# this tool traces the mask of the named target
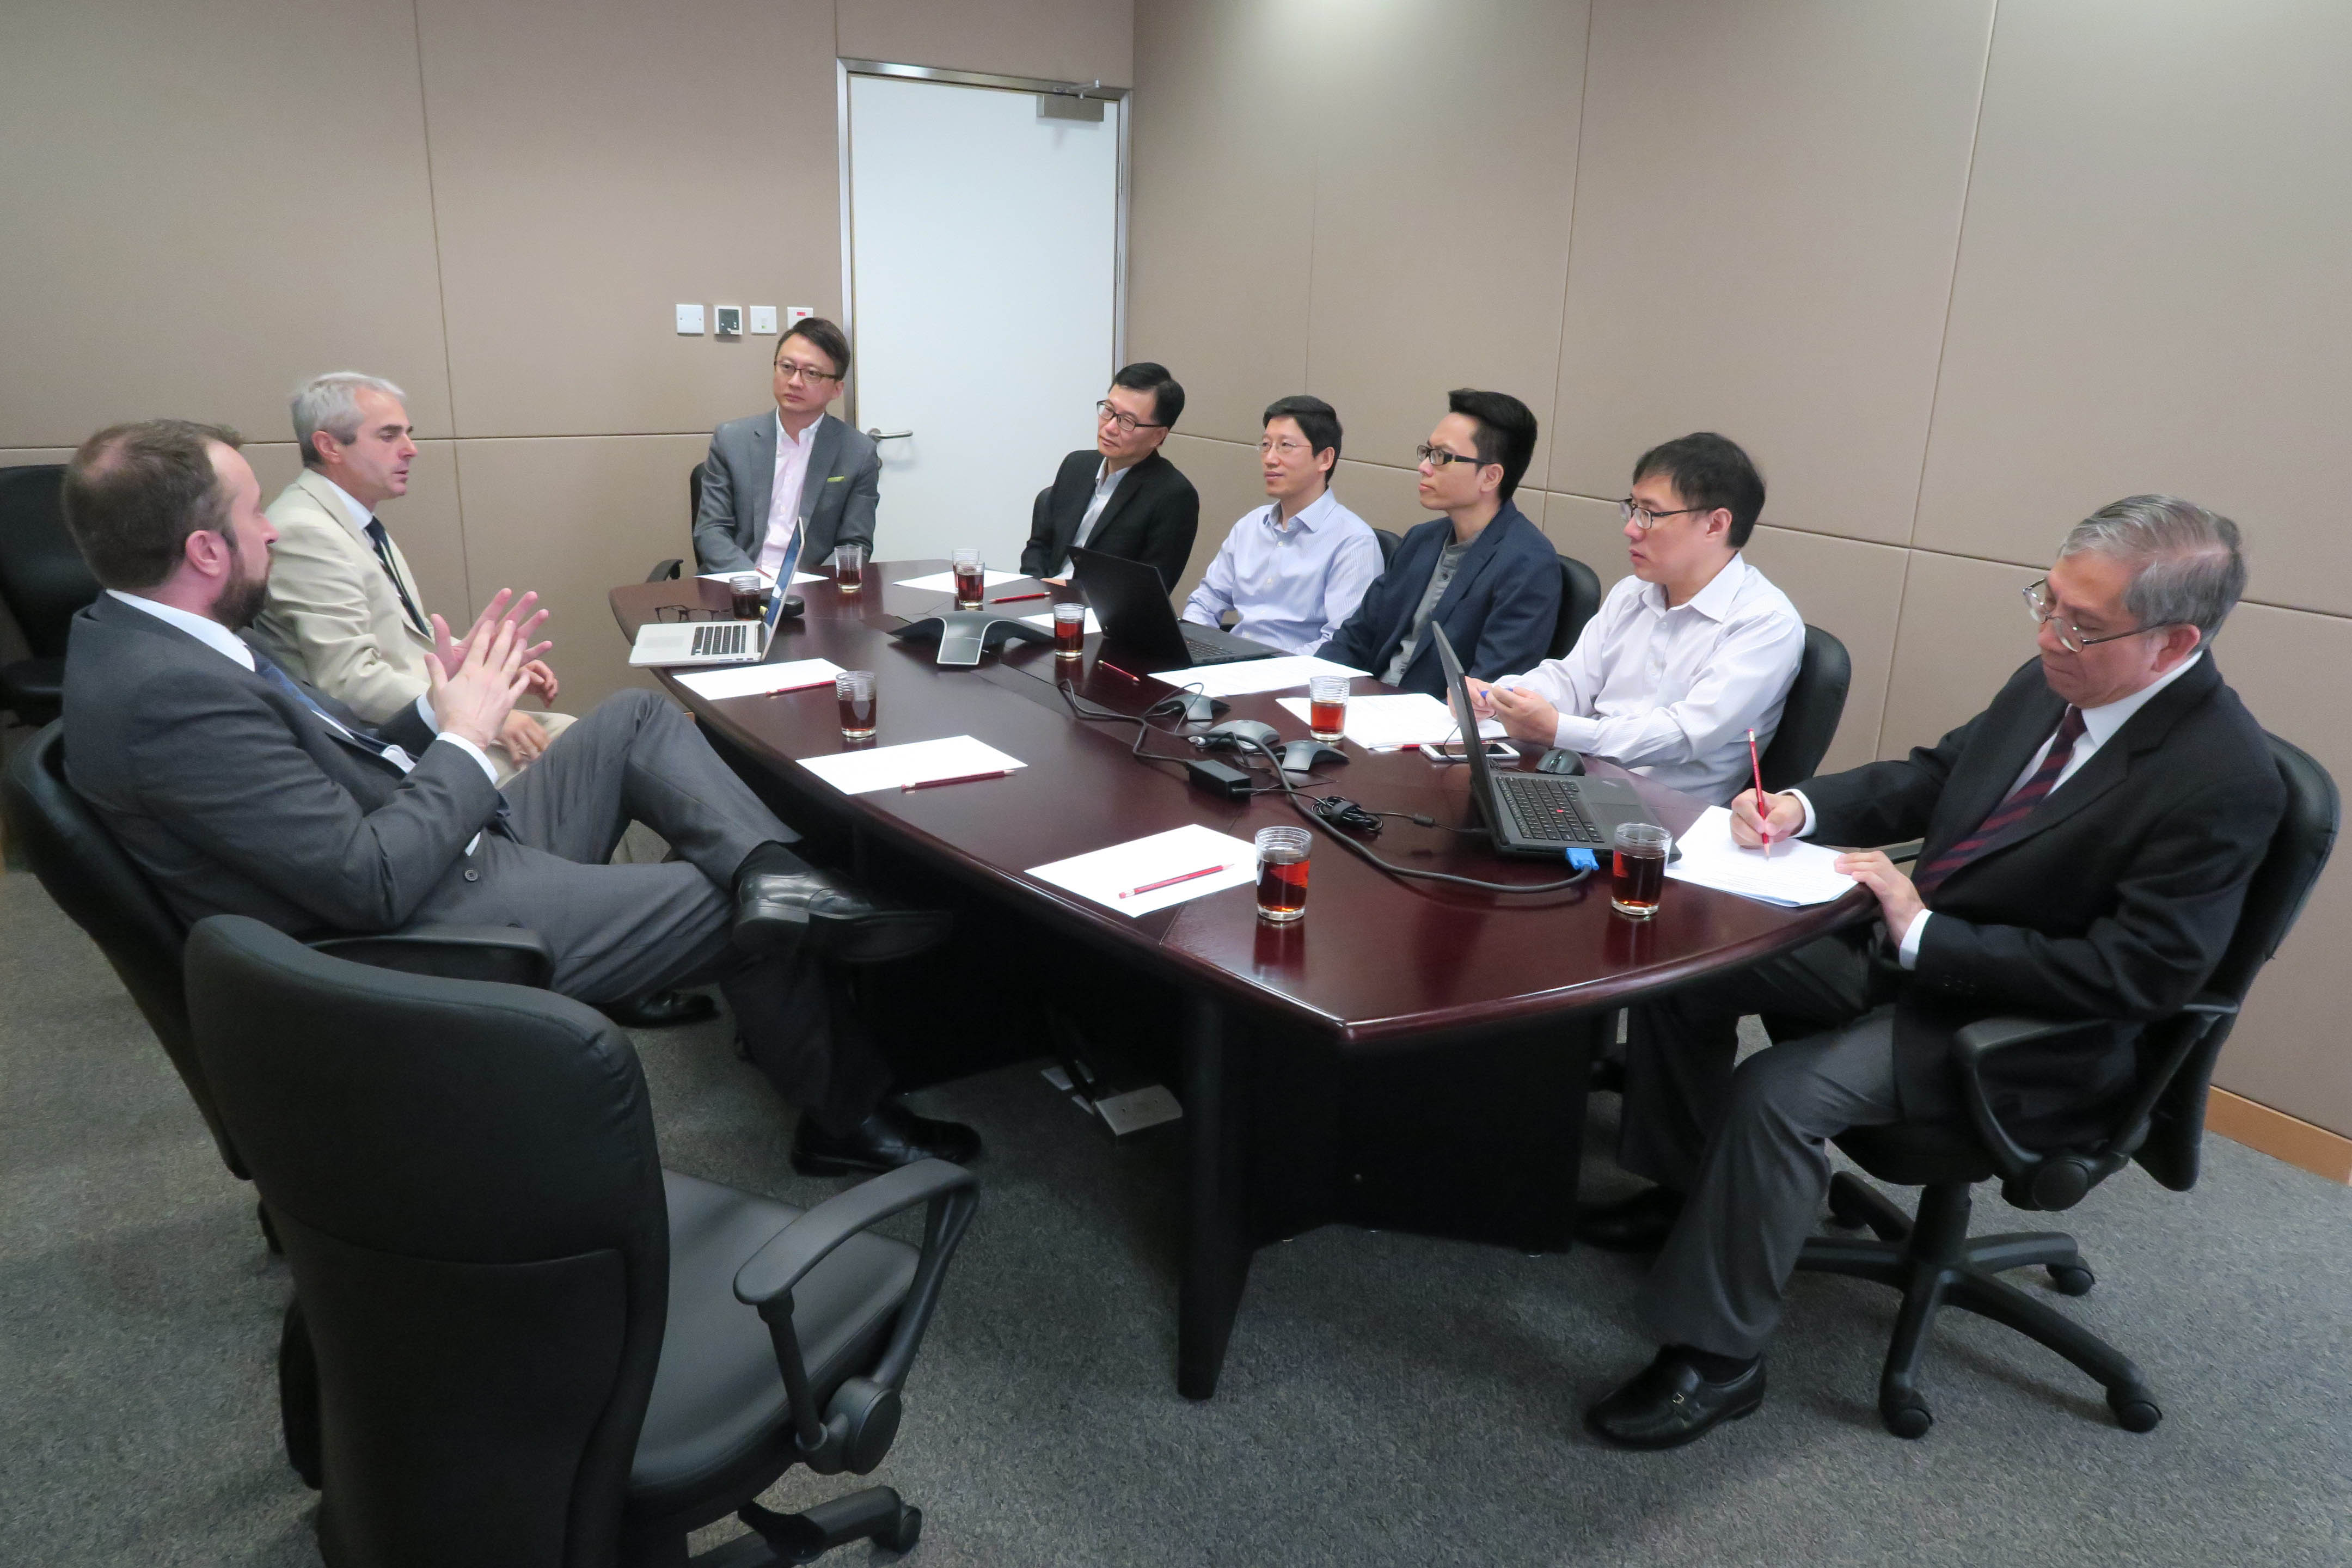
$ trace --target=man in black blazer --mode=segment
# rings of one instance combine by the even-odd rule
[[[838,545],[874,543],[880,465],[877,443],[826,410],[850,368],[850,347],[838,326],[815,316],[793,324],[779,341],[772,368],[773,409],[723,424],[715,431],[705,464],[693,537],[698,570],[707,573],[763,571],[773,576],[797,562],[800,570],[820,571]]]
[[[297,936],[396,931],[419,922],[528,926],[546,939],[554,955],[553,989],[595,1005],[710,979],[725,990],[750,1055],[801,1111],[794,1162],[812,1173],[882,1169],[935,1154],[966,1158],[978,1148],[971,1130],[920,1119],[884,1098],[888,1070],[848,1008],[832,965],[903,957],[941,939],[945,916],[886,907],[794,856],[794,835],[729,770],[687,718],[650,690],[622,693],[570,726],[502,792],[485,753],[528,681],[532,595],[509,609],[503,591],[462,643],[435,616],[425,695],[379,727],[292,677],[240,636],[262,606],[274,534],[235,433],[174,420],[102,430],[81,447],[63,489],[68,525],[105,593],[74,617],[63,684],[67,776],[184,921],[225,911],[251,915]],[[609,858],[630,819],[644,820],[678,850],[674,863],[612,865]]]
[[[1031,534],[1021,556],[1022,573],[1058,582],[1066,574],[1074,544],[1155,566],[1171,594],[1186,570],[1197,529],[1198,496],[1190,480],[1158,451],[1182,410],[1186,395],[1164,366],[1146,361],[1121,368],[1097,408],[1097,447],[1068,454],[1053,482],[1034,501]]]
[[[1909,877],[1877,851],[1845,853],[1837,864],[1877,896],[1882,921],[1633,1009],[1620,1163],[1659,1184],[1584,1218],[1580,1235],[1622,1251],[1664,1247],[1643,1294],[1643,1316],[1664,1347],[1648,1369],[1587,1413],[1595,1435],[1628,1447],[1669,1447],[1758,1407],[1764,1389],[1762,1351],[1831,1177],[1825,1140],[1849,1127],[1960,1115],[1949,1050],[1956,1029],[2000,1013],[2113,1020],[2109,1028],[2003,1055],[1993,1108],[2020,1141],[2047,1148],[2097,1136],[2131,1087],[2140,1029],[2190,999],[2226,950],[2250,879],[2284,809],[2285,795],[2261,729],[2224,681],[2207,646],[2242,591],[2245,574],[2234,523],[2183,500],[2138,495],[2104,508],[2070,532],[2048,577],[2027,591],[2040,647],[1978,717],[1906,759],[1871,763],[1776,796],[1738,795],[1733,833],[1745,845],[1803,836],[1858,846],[1925,839]],[[1737,1019],[1752,1012],[1811,1031],[1734,1065]]]
[[[1418,451],[1420,504],[1445,516],[1413,527],[1353,614],[1323,647],[1320,657],[1368,671],[1390,686],[1444,698],[1445,682],[1428,625],[1442,626],[1469,676],[1488,681],[1534,667],[1548,657],[1561,603],[1561,574],[1550,542],[1511,500],[1535,449],[1538,423],[1524,403],[1505,394],[1460,388],[1449,395],[1449,412]]]

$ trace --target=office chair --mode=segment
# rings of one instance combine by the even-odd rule
[[[699,505],[703,481],[703,463],[698,462],[689,469],[688,481],[689,505],[688,513],[689,541],[694,524],[699,514]],[[643,581],[648,583],[674,580],[682,576],[683,558],[672,557],[657,561]]]
[[[1577,559],[1560,553],[1557,556],[1562,579],[1560,605],[1548,656],[1554,658],[1564,658],[1572,647],[1584,626],[1598,611],[1603,595],[1595,571]]]
[[[1879,1385],[1879,1414],[1890,1433],[1911,1439],[1926,1435],[1934,1419],[1919,1393],[1918,1373],[1938,1310],[1958,1305],[2022,1332],[2064,1357],[2103,1384],[2118,1425],[2135,1433],[2154,1429],[2162,1415],[2142,1372],[2119,1351],[1998,1276],[2007,1270],[2040,1265],[2061,1294],[2081,1296],[2095,1282],[2073,1237],[2055,1231],[1969,1237],[1971,1184],[1999,1178],[2004,1201],[2022,1210],[2061,1211],[2074,1205],[2096,1184],[2135,1161],[2166,1188],[2186,1192],[2196,1184],[2211,1070],[2254,976],[2283,942],[2331,852],[2340,816],[2337,790],[2326,772],[2300,749],[2273,736],[2269,742],[2288,791],[2288,808],[2252,881],[2231,942],[2203,992],[2169,1017],[2148,1025],[2138,1045],[2137,1085],[2103,1140],[2087,1147],[2029,1151],[2010,1136],[1993,1110],[1982,1073],[2002,1049],[2105,1024],[1992,1016],[1967,1026],[1956,1037],[1953,1055],[1969,1124],[1906,1122],[1847,1131],[1834,1142],[1866,1172],[1883,1182],[1924,1187],[1915,1219],[1847,1173],[1833,1177],[1828,1202],[1834,1221],[1849,1228],[1866,1226],[1880,1239],[1817,1237],[1806,1242],[1798,1268],[1853,1276],[1896,1288],[1903,1299]]]
[[[250,1175],[226,1131],[192,1043],[183,982],[184,924],[67,780],[62,721],[47,724],[12,760],[0,793],[11,842],[19,846],[47,895],[99,945],[177,1069],[231,1173],[243,1180]],[[317,948],[379,966],[541,986],[552,972],[552,954],[540,935],[520,928],[428,925],[396,933],[321,939]]]
[[[65,523],[60,496],[64,465],[47,464],[0,468],[0,597],[23,636],[32,657],[0,666],[0,708],[13,711],[21,722],[37,729],[59,717],[64,660],[71,616],[96,598],[101,587],[86,565]]]
[[[1402,535],[1390,530],[1375,528],[1373,531],[1379,545],[1382,560],[1383,571],[1392,564],[1396,553],[1402,542]]]
[[[1777,794],[1814,776],[1839,726],[1851,682],[1851,659],[1845,646],[1830,632],[1807,624],[1800,667],[1784,703],[1779,725],[1759,760],[1764,788]]]
[[[869,1538],[896,1552],[916,1544],[922,1516],[888,1488],[870,1488],[787,1516],[753,1500],[796,1462],[822,1474],[870,1473],[887,1456],[899,1423],[901,1392],[978,1194],[961,1167],[929,1161],[865,1182],[806,1211],[661,1168],[646,1086],[627,1037],[592,1009],[541,990],[389,973],[322,955],[248,918],[215,915],[198,923],[187,944],[186,993],[197,1054],[282,1236],[298,1293],[280,1354],[289,1453],[322,1493],[316,1527],[327,1563],[499,1564],[500,1568],[682,1568],[688,1532],[734,1513],[755,1533],[693,1560],[707,1568],[808,1562],[833,1546]],[[918,1205],[929,1207],[920,1250],[873,1227]]]

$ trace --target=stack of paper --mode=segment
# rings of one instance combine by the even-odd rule
[[[1022,769],[1026,763],[967,735],[798,759],[803,768],[848,795]]]
[[[678,675],[678,682],[704,697],[714,700],[768,694],[830,684],[842,668],[823,658],[772,664],[760,664]]]
[[[749,567],[741,572],[727,572],[698,574],[699,579],[724,583],[738,575],[749,574],[759,576],[764,590],[774,587],[774,579],[767,574]],[[791,582],[795,585],[827,581],[826,577],[813,574],[795,572]]]
[[[1213,698],[1228,698],[1304,687],[1312,675],[1332,675],[1360,679],[1370,673],[1313,656],[1283,656],[1162,672],[1152,679],[1181,688],[1194,688]]]
[[[953,593],[955,586],[953,572],[942,572],[914,579],[899,580],[894,585],[937,593]],[[992,588],[1011,582],[1025,580],[1023,574],[984,570],[983,580],[985,588]]]
[[[1668,865],[1667,877],[1783,906],[1808,905],[1837,900],[1856,886],[1853,878],[1833,869],[1837,851],[1800,840],[1781,840],[1766,849],[1740,847],[1730,835],[1731,816],[1727,807],[1708,807],[1676,842],[1682,858]]]
[[[1347,739],[1369,750],[1392,750],[1424,744],[1439,744],[1461,739],[1451,709],[1434,698],[1420,693],[1383,695],[1352,695],[1348,701],[1344,731]],[[1310,704],[1307,699],[1279,699],[1277,704],[1304,722],[1310,719]],[[1479,724],[1482,737],[1501,738],[1506,732],[1499,721],[1486,720]]]
[[[1028,874],[1126,915],[1138,916],[1220,890],[1254,884],[1257,871],[1255,844],[1196,825],[1192,825],[1030,869]]]

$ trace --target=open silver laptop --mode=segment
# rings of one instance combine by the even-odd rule
[[[764,658],[782,614],[789,578],[788,573],[770,594],[763,619],[649,624],[639,629],[628,661],[632,666],[690,666],[755,662]]]

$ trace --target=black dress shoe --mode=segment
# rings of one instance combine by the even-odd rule
[[[847,1134],[836,1135],[824,1131],[813,1117],[803,1115],[795,1131],[791,1153],[793,1166],[800,1174],[814,1175],[883,1173],[930,1158],[969,1165],[982,1152],[979,1134],[964,1124],[923,1118],[894,1100],[885,1102]]]
[[[1765,1369],[1760,1358],[1729,1382],[1709,1383],[1685,1351],[1668,1346],[1633,1380],[1590,1408],[1584,1421],[1591,1434],[1614,1446],[1636,1449],[1664,1449],[1691,1442],[1717,1426],[1754,1413],[1761,1405],[1765,1390]]]
[[[1652,1186],[1614,1204],[1578,1207],[1574,1234],[1580,1240],[1607,1250],[1629,1253],[1650,1253],[1661,1249],[1685,1204],[1684,1194],[1661,1186]]]
[[[698,992],[666,990],[646,994],[628,1001],[602,1006],[599,1010],[614,1022],[629,1028],[660,1028],[706,1020],[717,1016],[717,1004],[709,996]]]
[[[813,870],[804,873],[748,872],[738,879],[733,942],[740,951],[771,952],[797,942],[814,952],[847,963],[872,963],[907,957],[932,947],[947,936],[952,919],[947,912],[888,906],[827,873]]]

